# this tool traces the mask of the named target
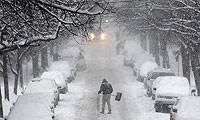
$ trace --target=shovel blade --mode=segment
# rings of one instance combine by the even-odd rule
[[[118,92],[117,93],[117,94],[115,98],[116,101],[120,101],[122,96],[122,93]]]

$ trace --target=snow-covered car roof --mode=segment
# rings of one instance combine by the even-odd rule
[[[44,72],[41,76],[41,78],[51,79],[55,80],[56,84],[61,87],[65,87],[66,85],[66,80],[65,82],[66,79],[63,73],[63,71],[47,71],[49,72]]]
[[[158,67],[158,66],[155,62],[149,61],[147,61],[143,63],[140,69],[140,75],[142,76],[146,76],[148,72]]]
[[[174,73],[171,69],[163,68],[156,68],[150,71],[151,72],[163,72],[170,73]]]
[[[57,61],[53,62],[50,66],[48,70],[51,71],[71,71],[69,70],[73,69],[70,65],[68,61]]]
[[[52,79],[43,79],[39,81],[37,81],[34,79],[33,81],[29,82],[29,84],[27,85],[25,90],[24,93],[45,93],[43,92],[49,93],[53,93],[57,88],[55,81]]]
[[[7,118],[7,120],[52,120],[52,115],[51,111],[49,107],[47,107],[45,103],[41,103],[41,101],[45,102],[45,101],[41,100],[46,98],[43,96],[41,97],[40,95],[36,94],[23,94],[25,95],[20,95],[17,100],[14,106],[9,114]]]
[[[185,97],[181,97],[179,101],[178,100],[177,108],[178,112],[177,110],[177,119],[175,120],[200,120],[200,97],[194,96],[189,96]]]
[[[156,86],[157,89],[156,92],[157,95],[175,96],[185,96],[190,95],[190,90],[189,83],[187,79],[188,78],[176,76],[164,76],[162,77],[157,78],[160,79]]]
[[[170,70],[171,69],[161,68],[156,68],[151,71],[147,73],[147,77],[150,79],[156,79],[157,77],[164,76],[175,76],[175,73]]]

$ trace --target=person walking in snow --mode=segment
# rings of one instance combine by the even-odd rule
[[[105,78],[104,78],[100,87],[100,91],[99,89],[98,94],[99,94],[103,93],[102,102],[102,111],[100,113],[104,114],[105,106],[106,102],[108,106],[108,112],[109,110],[108,114],[111,114],[111,106],[110,102],[111,94],[113,91],[112,85],[109,83],[108,82]]]

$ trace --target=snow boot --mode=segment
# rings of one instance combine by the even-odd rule
[[[104,114],[104,111],[103,110],[99,113]]]
[[[106,114],[111,114],[111,111],[110,111]]]

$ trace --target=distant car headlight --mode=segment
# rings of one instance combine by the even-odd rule
[[[100,35],[100,39],[103,40],[107,39],[106,38],[106,34],[102,32]]]
[[[89,37],[92,41],[95,37],[95,34],[94,33],[90,33],[89,36]]]

